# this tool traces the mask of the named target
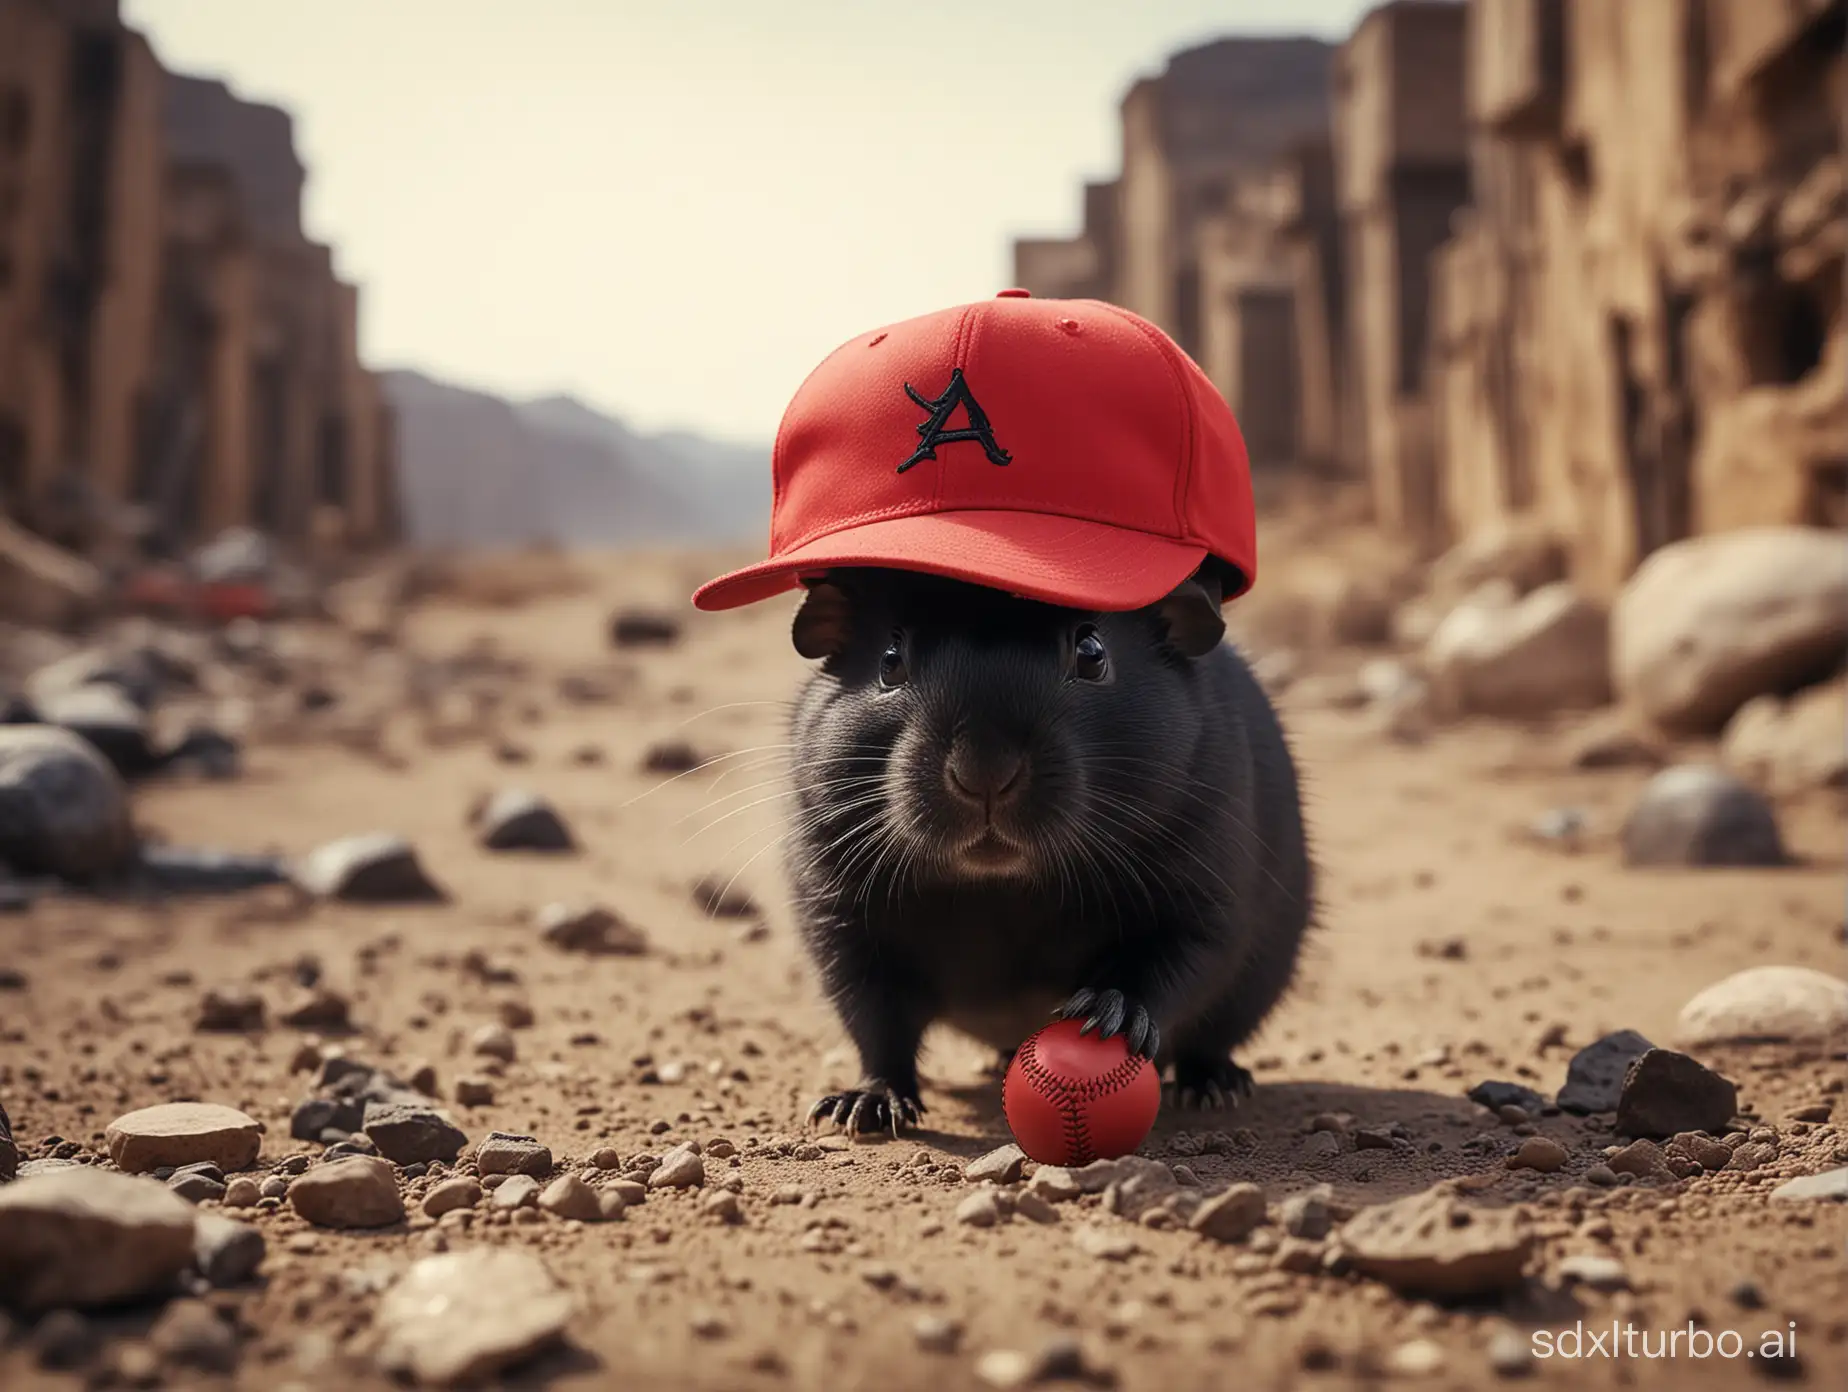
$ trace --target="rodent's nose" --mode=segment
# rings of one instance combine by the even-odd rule
[[[1024,755],[1016,752],[997,752],[984,755],[964,744],[957,744],[946,763],[946,781],[952,793],[977,806],[988,808],[1002,804],[1016,796],[1025,784],[1026,762]]]

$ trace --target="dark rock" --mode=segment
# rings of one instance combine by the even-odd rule
[[[402,1166],[438,1160],[452,1164],[467,1141],[467,1135],[440,1109],[397,1103],[371,1103],[366,1108],[363,1130],[382,1156]]]
[[[165,846],[142,846],[137,861],[143,878],[158,890],[176,893],[236,893],[264,886],[287,883],[290,878],[285,860],[276,856]]]
[[[650,773],[676,775],[686,773],[700,767],[704,760],[698,751],[689,743],[682,741],[666,741],[653,744],[647,750],[642,763],[643,771]]]
[[[207,991],[201,1001],[194,1026],[198,1031],[240,1033],[261,1031],[266,1025],[266,1007],[263,998],[253,990],[217,990]]]
[[[535,794],[519,789],[505,789],[493,795],[478,809],[473,819],[481,846],[490,850],[526,850],[560,852],[574,850],[576,844],[564,821],[551,805]]]
[[[88,741],[124,778],[137,778],[150,772],[161,763],[151,743],[146,714],[119,688],[105,684],[89,684],[53,695],[39,703],[41,717],[46,724],[64,729]]]
[[[60,1309],[47,1312],[33,1327],[28,1341],[36,1362],[46,1371],[71,1371],[82,1367],[95,1357],[102,1344],[102,1335],[92,1322],[73,1309]]]
[[[671,615],[655,611],[631,608],[622,610],[612,616],[609,627],[610,645],[620,649],[669,646],[677,642],[681,634],[681,622]]]
[[[411,842],[393,833],[376,833],[347,837],[321,846],[293,868],[292,878],[302,889],[316,897],[354,903],[442,903],[448,896],[428,877]]]
[[[226,1192],[226,1185],[202,1173],[176,1173],[168,1183],[170,1189],[188,1201],[196,1204],[209,1200],[222,1199]]]
[[[346,1156],[374,1157],[377,1153],[376,1146],[362,1131],[333,1140],[322,1155],[324,1159],[331,1160]]]
[[[495,1131],[478,1146],[475,1157],[478,1170],[482,1175],[503,1174],[522,1174],[543,1178],[550,1175],[553,1167],[553,1156],[549,1149],[534,1137]]]
[[[1689,1131],[1722,1132],[1738,1110],[1736,1085],[1688,1056],[1671,1050],[1652,1048],[1636,1058],[1624,1075],[1615,1125],[1619,1134],[1634,1137],[1662,1138]]]
[[[748,893],[716,875],[701,877],[693,887],[694,902],[708,915],[721,918],[749,918],[761,916],[761,908]]]
[[[1557,1102],[1562,1110],[1582,1114],[1611,1111],[1617,1108],[1626,1074],[1632,1062],[1655,1045],[1632,1029],[1610,1033],[1581,1050],[1570,1061],[1565,1085],[1558,1094]]]
[[[325,1097],[313,1097],[303,1101],[296,1106],[291,1119],[291,1137],[299,1140],[318,1141],[330,1130],[348,1134],[359,1131],[365,1122],[364,1109],[361,1103],[348,1099]]]
[[[28,680],[28,692],[41,709],[56,696],[94,685],[117,689],[143,712],[151,711],[166,693],[196,685],[196,676],[190,667],[149,643],[138,643],[85,649],[36,670]]]
[[[1686,764],[1663,769],[1645,785],[1622,830],[1623,861],[1628,866],[1750,867],[1788,865],[1789,859],[1774,812],[1764,797],[1734,775],[1714,765]]]
[[[351,1031],[350,1006],[345,996],[326,988],[307,990],[278,1012],[278,1020],[287,1027],[320,1032],[324,1034],[343,1033]]]
[[[214,1213],[202,1212],[197,1218],[195,1230],[195,1264],[201,1274],[213,1287],[226,1288],[241,1285],[252,1278],[260,1268],[266,1254],[266,1244],[263,1234],[255,1227]]]
[[[600,905],[555,903],[540,910],[534,919],[542,937],[547,943],[562,950],[588,953],[594,955],[641,955],[648,951],[648,941],[641,931],[610,910]]]
[[[1503,1106],[1512,1105],[1520,1107],[1536,1117],[1548,1104],[1547,1099],[1541,1094],[1518,1083],[1490,1080],[1479,1083],[1467,1092],[1468,1099],[1497,1112]]]
[[[134,842],[125,790],[117,773],[92,745],[72,733],[47,726],[0,726],[0,861],[22,875],[48,875],[82,882],[122,870],[133,855]]]
[[[191,772],[207,780],[220,781],[235,779],[242,771],[242,753],[240,744],[233,738],[211,728],[199,726],[189,730],[180,740],[160,754],[159,763],[165,771]]]
[[[10,1128],[10,1121],[3,1103],[0,1103],[0,1182],[10,1181],[15,1177],[18,1167],[19,1153]]]

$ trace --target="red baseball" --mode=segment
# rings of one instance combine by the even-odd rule
[[[1094,1035],[1080,1036],[1080,1020],[1061,1020],[1042,1029],[1020,1045],[1010,1064],[1003,1085],[1003,1109],[1018,1144],[1028,1157],[1040,1163],[1069,1167],[1132,1153],[1150,1131],[1159,1109],[1161,1092],[1158,1074],[1151,1060],[1131,1055],[1122,1035],[1102,1041]]]

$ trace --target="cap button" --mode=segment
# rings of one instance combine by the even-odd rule
[[[1023,288],[1010,288],[999,291],[996,298],[1030,298],[1030,291]]]

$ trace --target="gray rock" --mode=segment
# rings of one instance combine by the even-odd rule
[[[1288,1197],[1279,1204],[1279,1220],[1288,1236],[1317,1242],[1326,1237],[1333,1223],[1332,1189],[1326,1185],[1318,1185],[1311,1189]]]
[[[227,1288],[243,1284],[256,1275],[266,1255],[266,1243],[262,1232],[253,1226],[211,1212],[200,1212],[195,1221],[194,1262],[201,1275],[214,1287]]]
[[[371,1156],[355,1155],[320,1164],[291,1183],[288,1200],[298,1215],[315,1226],[344,1229],[366,1229],[390,1226],[402,1221],[406,1213],[391,1164]]]
[[[988,1181],[999,1185],[1012,1183],[1019,1179],[1026,1157],[1017,1145],[1009,1144],[990,1151],[968,1164],[965,1170],[965,1178],[972,1182]]]
[[[1000,1210],[993,1190],[985,1186],[969,1194],[958,1203],[954,1216],[957,1222],[969,1226],[984,1228],[996,1226],[1000,1219]]]
[[[123,777],[136,777],[150,770],[158,761],[150,741],[146,714],[117,687],[96,682],[57,693],[39,702],[39,714],[45,723],[68,731],[90,743]]]
[[[343,838],[319,847],[292,868],[292,878],[301,889],[317,898],[356,903],[425,903],[446,901],[447,895],[428,875],[411,843],[401,836],[389,833],[370,833]]]
[[[1750,867],[1787,865],[1790,861],[1773,810],[1763,797],[1734,775],[1712,764],[1681,764],[1659,771],[1644,787],[1622,828],[1621,840],[1624,863],[1629,866]]]
[[[363,1130],[383,1157],[402,1166],[439,1160],[447,1164],[453,1163],[469,1139],[447,1114],[436,1108],[398,1102],[374,1103],[366,1105]]]
[[[1468,1099],[1497,1112],[1502,1106],[1513,1105],[1521,1107],[1531,1115],[1538,1116],[1548,1104],[1545,1097],[1532,1089],[1517,1083],[1500,1081],[1483,1081],[1467,1092]]]
[[[550,1175],[554,1163],[551,1151],[533,1137],[495,1131],[480,1143],[475,1156],[478,1172],[484,1176],[495,1174],[523,1174],[544,1178]]]
[[[291,1138],[318,1142],[329,1130],[351,1135],[364,1125],[364,1104],[354,1099],[331,1097],[311,1097],[297,1104],[291,1118]]]
[[[195,1204],[211,1200],[223,1199],[227,1191],[227,1185],[202,1174],[182,1172],[174,1176],[167,1184],[170,1189],[188,1201]]]
[[[1848,981],[1805,966],[1763,965],[1742,970],[1701,991],[1682,1008],[1677,1025],[1677,1041],[1690,1047],[1730,1042],[1782,1042],[1821,1041],[1848,1034]]]
[[[1617,1109],[1616,1130],[1623,1136],[1662,1138],[1689,1131],[1723,1132],[1737,1111],[1737,1090],[1733,1083],[1685,1054],[1663,1049],[1650,1049],[1637,1057],[1625,1074]]]
[[[490,797],[473,818],[479,843],[487,850],[528,850],[558,852],[575,850],[576,843],[562,818],[550,804],[537,795],[521,789],[504,789]]]
[[[1772,1200],[1780,1202],[1800,1202],[1822,1200],[1848,1202],[1848,1165],[1816,1174],[1798,1177],[1787,1181],[1771,1192]]]
[[[1580,1050],[1569,1063],[1566,1084],[1558,1094],[1557,1101],[1562,1110],[1581,1114],[1614,1111],[1618,1105],[1624,1078],[1632,1062],[1655,1045],[1634,1030],[1623,1030],[1609,1034]]]
[[[648,1182],[649,1188],[678,1188],[697,1187],[705,1183],[704,1161],[700,1155],[684,1147],[677,1147],[663,1156],[661,1164],[651,1173]]]
[[[560,1342],[577,1305],[534,1255],[514,1248],[477,1247],[421,1259],[380,1299],[374,1322],[381,1336],[376,1358],[384,1371],[425,1385],[450,1386],[482,1382],[507,1372]]]
[[[1204,1237],[1217,1242],[1237,1242],[1265,1221],[1267,1208],[1264,1192],[1258,1186],[1248,1183],[1235,1183],[1224,1191],[1204,1201],[1189,1220],[1189,1227]]]
[[[133,855],[135,839],[131,827],[125,790],[118,774],[92,746],[76,735],[44,725],[0,726],[0,860],[22,875],[48,875],[81,882],[124,870]]]
[[[81,1166],[68,1166],[54,1172],[38,1174],[0,1188],[0,1304],[31,1313],[70,1306],[89,1308],[142,1299],[167,1292],[194,1259],[195,1210],[157,1181]]]
[[[1517,1287],[1534,1245],[1533,1234],[1519,1210],[1474,1208],[1445,1193],[1429,1191],[1363,1210],[1339,1230],[1340,1245],[1354,1269],[1409,1295],[1439,1297],[1476,1297]]]
[[[1674,542],[1649,554],[1631,575],[1612,610],[1613,679],[1624,702],[1672,733],[1713,734],[1746,702],[1763,693],[1790,690],[1839,666],[1848,642],[1848,552],[1838,531],[1828,527],[1758,527],[1735,529]]]
[[[289,875],[286,861],[278,856],[167,846],[143,846],[138,853],[137,864],[141,879],[154,889],[174,893],[239,893],[263,886],[288,883]]]

